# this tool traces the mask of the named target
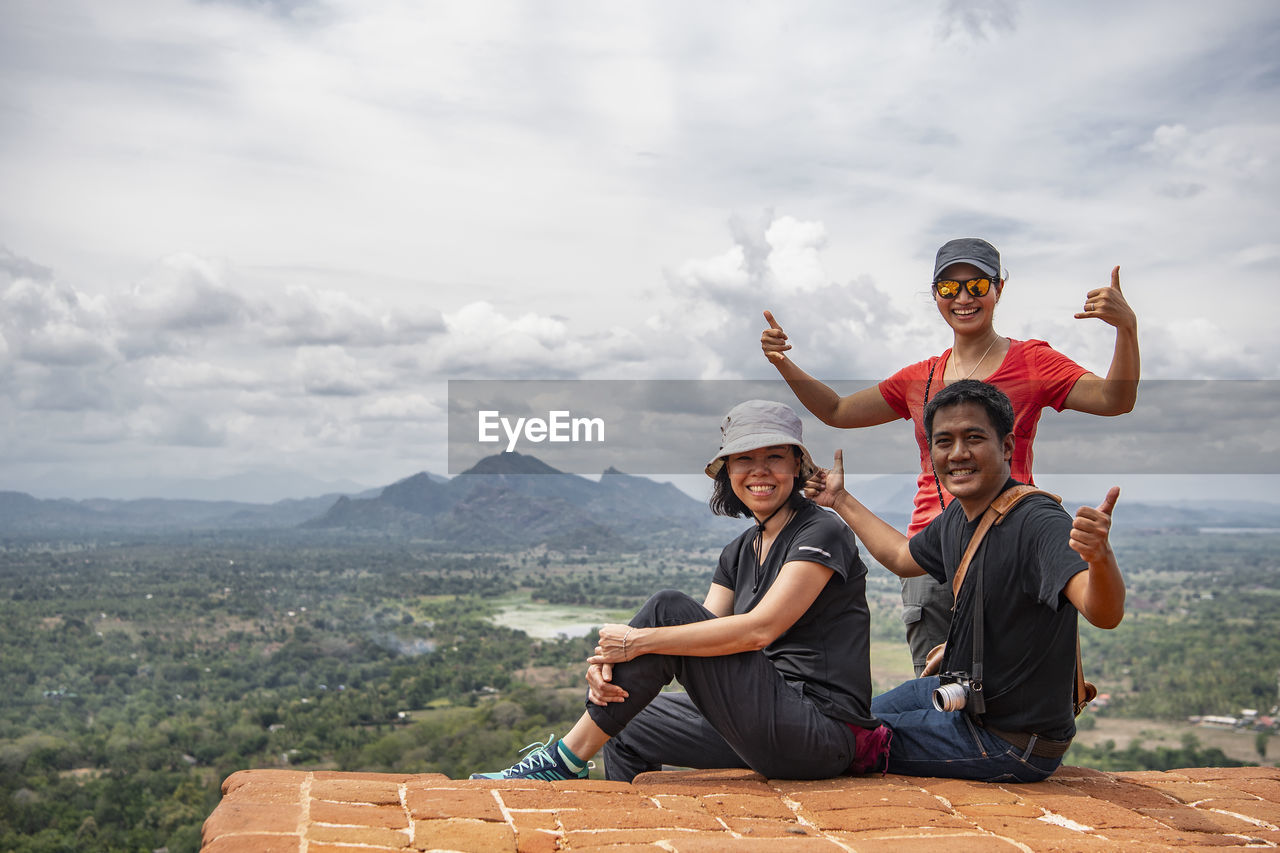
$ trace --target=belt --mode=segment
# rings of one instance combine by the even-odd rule
[[[1072,742],[1070,739],[1063,741],[1048,739],[1038,735],[1021,732],[1008,732],[986,726],[986,730],[1019,749],[1025,751],[1030,746],[1030,754],[1037,757],[1046,758],[1060,758],[1067,752]]]

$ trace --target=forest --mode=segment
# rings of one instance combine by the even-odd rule
[[[507,764],[519,747],[565,729],[582,709],[582,662],[593,644],[590,637],[538,639],[491,621],[498,603],[517,593],[548,604],[581,604],[625,613],[661,587],[703,595],[717,554],[710,551],[654,551],[620,554],[531,551],[460,555],[384,540],[329,541],[295,534],[71,542],[0,541],[0,800],[0,849],[8,851],[190,851],[198,849],[200,824],[218,802],[220,781],[238,769],[274,767],[441,773],[454,777]],[[1129,589],[1129,614],[1116,631],[1081,631],[1087,673],[1112,700],[1085,715],[1181,720],[1191,715],[1234,714],[1247,707],[1274,716],[1280,667],[1280,590],[1274,534],[1224,535],[1178,529],[1116,538]],[[1226,756],[1191,736],[1175,748],[1147,748],[1140,742],[1073,748],[1067,762],[1114,770],[1230,763]],[[876,640],[900,641],[896,580],[872,564],[868,588]],[[1260,761],[1268,732],[1259,731]]]

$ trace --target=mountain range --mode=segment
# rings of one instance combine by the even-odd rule
[[[597,481],[559,471],[533,456],[508,451],[488,457],[451,479],[422,471],[377,490],[259,503],[148,498],[133,500],[41,500],[23,492],[0,491],[0,536],[24,538],[80,538],[127,534],[160,535],[271,532],[295,535],[410,540],[456,550],[504,549],[542,545],[559,549],[592,548],[633,548],[656,543],[684,547],[721,545],[745,528],[745,520],[713,517],[706,505],[673,486],[608,468]],[[1160,529],[1178,526],[1280,528],[1280,505],[1250,501],[1124,503],[1117,516],[1117,529]],[[854,486],[866,504],[903,530],[912,484],[902,478],[884,477]],[[1068,509],[1084,502],[1064,501]]]

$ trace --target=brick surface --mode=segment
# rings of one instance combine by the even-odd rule
[[[343,803],[323,801],[314,801],[310,804],[309,819],[314,823],[353,826],[361,826],[391,829],[407,829],[409,822],[406,813],[398,804],[394,806],[374,805],[359,803]]]
[[[1172,829],[1187,832],[1228,833],[1246,834],[1257,828],[1255,824],[1234,816],[1188,806],[1174,808],[1164,808],[1144,809],[1140,812]]]
[[[201,847],[202,853],[299,853],[302,849],[302,839],[297,836],[281,836],[250,834],[240,834],[220,837],[206,843]]]
[[[413,849],[425,851],[429,850],[474,851],[478,853],[517,853],[515,834],[511,827],[504,824],[476,820],[452,819],[415,821]]]
[[[896,776],[843,777],[825,780],[771,780],[744,770],[674,771],[644,774],[633,784],[593,780],[553,783],[519,780],[450,780],[438,774],[382,774],[273,770],[237,772],[225,779],[223,800],[204,823],[204,853],[407,853],[434,850],[566,853],[579,850],[697,852],[713,850],[807,851],[811,850],[991,852],[1022,850],[1064,853],[1103,851],[1194,851],[1246,846],[1280,848],[1280,771],[1273,768],[1194,768],[1175,771],[1110,774],[1064,767],[1046,782],[1024,785]]]
[[[407,849],[409,842],[408,829],[396,830],[373,826],[337,826],[317,824],[309,828],[307,835],[308,840],[337,844],[359,845],[364,844],[380,845],[394,849]]]
[[[348,803],[359,803],[381,805],[400,804],[399,783],[391,782],[356,780],[330,779],[328,780],[314,780],[310,788],[311,799]]]
[[[476,789],[426,789],[409,787],[405,794],[405,806],[413,819],[469,818],[490,821],[503,821],[503,815],[492,791]]]
[[[1262,800],[1225,799],[1219,800],[1215,799],[1196,804],[1199,808],[1224,811],[1229,813],[1242,815],[1274,825],[1280,825],[1280,804]]]
[[[702,797],[702,803],[709,814],[719,817],[735,816],[740,817],[771,818],[785,820],[794,819],[794,815],[790,808],[779,800],[776,796],[765,796],[753,794],[715,794]]]

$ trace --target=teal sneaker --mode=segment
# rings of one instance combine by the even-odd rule
[[[500,772],[471,774],[470,779],[533,779],[551,781],[586,779],[593,764],[588,761],[581,771],[573,771],[558,752],[556,740],[553,733],[545,743],[533,743],[521,749],[520,753],[527,753],[518,763]]]

